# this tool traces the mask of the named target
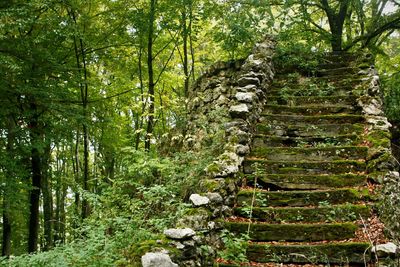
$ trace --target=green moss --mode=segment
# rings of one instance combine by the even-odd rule
[[[297,125],[313,123],[314,124],[327,124],[331,123],[334,124],[351,123],[351,124],[359,122],[365,122],[365,117],[361,115],[347,114],[322,115],[305,116],[297,115],[291,115],[271,114],[267,114],[263,113],[262,116],[271,121],[276,120],[284,122],[287,124]]]
[[[284,189],[318,189],[339,188],[353,186],[363,186],[366,182],[366,175],[349,174],[327,175],[306,175],[274,174],[269,174],[262,176],[256,178],[264,184],[272,184]],[[254,176],[247,176],[247,179],[251,181],[254,180]]]
[[[330,204],[340,204],[356,202],[363,200],[370,200],[368,189],[360,189],[362,190],[345,188],[346,189],[326,190],[302,191],[258,191],[255,205],[264,206],[282,206],[297,207],[313,205],[314,206],[318,206],[321,201]],[[250,203],[253,196],[253,190],[241,190],[237,197],[239,205],[243,203]]]
[[[382,164],[385,165],[390,164],[393,158],[393,157],[390,151],[387,151],[385,152],[376,158],[372,160],[369,160],[367,166],[367,171],[370,172],[383,171],[381,166]]]
[[[391,133],[388,131],[379,130],[376,130],[369,132],[365,139],[373,146],[371,147],[379,147],[390,148],[391,140]]]
[[[347,242],[345,243],[332,243],[313,245],[273,245],[251,244],[247,251],[248,260],[260,262],[277,262],[304,263],[315,264],[317,263],[342,264],[346,265],[350,263],[357,264],[364,264],[365,260],[368,262],[370,260],[368,251],[371,246],[367,243],[360,243]]]
[[[289,241],[310,241],[333,240],[341,240],[354,237],[355,232],[358,228],[358,226],[352,223],[332,223],[328,224],[250,224],[250,238],[255,241],[278,241],[282,240]],[[232,232],[243,233],[247,231],[248,227],[248,223],[240,223],[226,222],[225,227]]]
[[[297,207],[279,208],[253,208],[252,213],[252,218],[255,218],[259,220],[270,222],[285,222],[289,223],[296,222],[336,222],[355,221],[361,216],[366,219],[370,214],[370,208],[364,205],[354,205],[346,204],[344,205],[327,206],[311,207],[313,208],[305,207],[301,208]],[[249,216],[247,208],[236,208],[235,213],[240,216],[245,217]]]
[[[292,161],[311,160],[315,161],[317,160],[324,161],[328,160],[353,159],[365,159],[367,155],[368,147],[354,146],[335,146],[333,147],[309,147],[305,148],[299,147],[288,147],[290,148],[282,147],[257,147],[253,149],[251,155],[256,156],[262,156],[272,160],[281,160]]]
[[[254,171],[253,164],[258,162],[262,166],[264,166],[264,170],[272,174],[316,174],[325,173],[336,174],[354,172],[362,172],[366,170],[366,164],[364,161],[352,160],[344,160],[322,161],[289,161],[291,162],[283,161],[273,161],[257,159],[252,160],[248,160],[245,162],[244,169],[245,173],[251,173]]]
[[[215,163],[212,163],[206,167],[207,174],[208,173],[218,173],[222,170],[221,169],[219,164],[214,162]]]
[[[209,216],[213,213],[211,211],[205,208],[188,208],[190,209],[186,209],[183,215],[186,216],[198,215],[205,216]]]
[[[155,251],[165,250],[169,251],[169,255],[172,257],[179,255],[180,251],[176,248],[173,246],[169,245],[170,240],[169,240],[164,236],[160,236],[160,238],[149,240],[144,241],[136,244],[132,244],[132,245],[127,253],[128,257],[130,258],[133,263],[132,267],[139,267],[141,266],[140,262],[141,256],[148,252]]]
[[[357,65],[357,67],[361,69],[366,69],[370,68],[370,64],[367,62],[363,62]]]
[[[205,189],[203,190],[206,192],[215,192],[219,190],[221,185],[220,184],[217,180],[213,179],[202,179],[200,186],[200,187]]]
[[[384,180],[384,178],[387,173],[386,171],[376,171],[368,173],[368,179],[369,179],[375,182],[375,183],[382,184]]]

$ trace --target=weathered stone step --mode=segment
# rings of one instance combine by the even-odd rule
[[[348,105],[316,105],[298,106],[280,105],[276,105],[270,104],[265,106],[264,113],[273,114],[290,114],[294,115],[296,114],[300,115],[333,114],[339,114],[343,113],[350,114],[356,113],[358,111],[357,107],[352,106]]]
[[[349,75],[332,75],[320,77],[302,77],[296,80],[289,78],[286,76],[276,76],[270,87],[276,88],[280,88],[287,87],[291,88],[304,87],[302,88],[318,87],[322,89],[329,89],[329,87],[334,88],[346,86],[354,86],[361,83],[363,81],[361,76],[356,76],[351,74]]]
[[[368,218],[370,215],[371,209],[365,205],[356,205],[346,204],[344,205],[330,205],[315,207],[301,207],[267,208],[253,207],[250,217],[250,211],[248,207],[239,207],[234,209],[235,215],[246,218],[251,218],[260,221],[265,221],[269,223],[279,223],[283,222],[288,223],[305,222],[309,223],[324,222],[338,222],[355,221],[361,218]]]
[[[266,207],[276,207],[280,206],[283,207],[287,206],[291,207],[318,206],[322,204],[333,205],[337,204],[354,203],[361,201],[368,201],[372,199],[368,192],[368,189],[363,189],[341,188],[343,189],[325,190],[301,191],[274,191],[256,190],[256,196],[254,204],[255,206]],[[251,205],[254,193],[255,190],[247,189],[239,191],[237,198],[237,203],[241,206]]]
[[[354,173],[365,172],[366,168],[366,164],[365,161],[349,160],[320,161],[295,161],[291,162],[283,161],[272,161],[260,159],[247,159],[244,161],[243,172],[246,174],[250,174],[254,172],[257,168],[259,172],[262,172],[272,174],[333,174]]]
[[[266,135],[260,134],[256,134],[253,138],[253,147],[280,147],[284,146],[289,147],[319,147],[326,146],[349,145],[359,144],[359,134],[349,134],[326,136],[314,136],[300,137],[282,136]]]
[[[366,185],[367,181],[367,175],[354,174],[346,173],[347,174],[331,175],[308,175],[278,174],[268,174],[257,176],[257,185],[261,186],[264,188],[274,188],[282,190],[309,190],[322,189],[341,188],[362,186]],[[246,177],[248,185],[254,185],[255,176],[251,175],[247,175]]]
[[[328,124],[343,124],[347,123],[352,124],[363,122],[365,121],[365,117],[361,115],[347,114],[322,115],[314,115],[308,116],[296,115],[278,114],[274,114],[262,113],[262,122],[275,124],[292,125],[302,125],[306,124],[310,126],[311,125]]]
[[[267,262],[292,263],[305,264],[329,264],[326,266],[331,266],[330,264],[343,264],[344,266],[348,266],[348,264],[363,264],[370,261],[370,257],[369,252],[370,244],[361,242],[329,242],[331,243],[311,244],[291,244],[280,243],[266,244],[250,243],[247,249],[247,258],[251,261],[264,263]]]
[[[319,241],[342,240],[354,237],[355,232],[359,227],[353,223],[331,223],[309,224],[278,224],[256,223],[251,223],[250,228],[249,236],[252,241],[293,241],[297,242],[304,241]],[[225,228],[234,233],[246,233],[250,223],[243,222],[225,222]]]
[[[313,86],[309,86],[293,84],[288,84],[284,86],[272,87],[267,91],[267,99],[271,97],[284,97],[282,98],[295,97],[343,97],[352,95],[353,86],[329,87],[319,86],[321,87]]]
[[[341,66],[337,66],[339,65],[333,66],[331,64],[331,67],[328,67],[324,68],[323,66],[319,68],[313,73],[314,75],[319,77],[324,76],[347,75],[352,74],[356,76],[361,69],[357,67]]]
[[[363,126],[361,124],[339,123],[320,124],[316,125],[311,125],[311,123],[292,123],[290,124],[278,123],[278,121],[273,122],[267,121],[256,124],[256,130],[258,134],[274,135],[278,137],[282,136],[297,137],[329,137],[347,134],[361,134],[363,130]]]
[[[285,161],[289,162],[296,161],[316,161],[323,162],[321,161],[339,160],[348,159],[352,160],[365,159],[368,151],[368,147],[362,146],[337,146],[333,147],[319,147],[315,148],[313,147],[309,148],[295,147],[254,147],[250,153],[250,157],[262,158],[274,161]]]
[[[268,96],[268,103],[274,104],[285,105],[297,106],[314,104],[323,105],[354,105],[356,102],[356,96],[348,95],[340,96],[342,95],[330,96],[293,96],[286,95],[282,96]]]

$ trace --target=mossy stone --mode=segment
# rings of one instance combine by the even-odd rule
[[[340,223],[318,224],[258,224],[254,223],[250,225],[250,232],[249,234],[252,241],[278,241],[282,240],[287,241],[297,241],[295,242],[304,241],[341,240],[354,237],[355,232],[358,228],[358,226],[352,223]],[[249,223],[240,223],[228,222],[224,225],[229,231],[239,233],[245,233],[249,227]]]
[[[370,247],[369,243],[357,242],[344,242],[342,243],[332,243],[312,245],[284,245],[276,244],[272,245],[252,244],[248,247],[247,254],[249,260],[260,262],[277,262],[286,263],[288,262],[302,264],[306,263],[311,264],[346,264],[363,264],[371,259],[368,251]]]

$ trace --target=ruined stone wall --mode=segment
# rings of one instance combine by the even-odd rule
[[[380,80],[378,74],[373,65],[368,68],[358,73],[363,76],[364,86],[354,90],[358,97],[358,104],[362,109],[362,111],[366,118],[367,126],[364,130],[364,139],[366,143],[370,148],[367,160],[367,171],[369,179],[381,185],[381,189],[379,192],[380,204],[378,207],[378,211],[387,231],[390,239],[400,242],[400,186],[399,163],[393,155],[391,147],[391,134],[390,129],[392,125],[388,121],[383,110],[383,94],[380,87]],[[373,247],[373,251],[377,249]]]
[[[165,229],[166,240],[160,241],[160,248],[145,254],[142,258],[142,265],[146,267],[155,266],[161,267],[186,266],[212,266],[218,249],[221,244],[219,236],[221,230],[220,219],[231,214],[231,209],[238,186],[240,182],[239,171],[245,155],[250,152],[250,143],[252,139],[253,130],[252,126],[256,124],[266,100],[266,93],[272,81],[274,74],[272,63],[275,42],[271,38],[267,38],[262,42],[256,45],[250,55],[243,60],[214,64],[194,85],[190,93],[188,105],[189,115],[187,130],[187,134],[183,143],[187,150],[199,150],[203,149],[208,140],[217,134],[222,134],[222,142],[219,155],[205,170],[206,174],[201,182],[201,187],[195,190],[196,194],[190,195],[190,201],[193,208],[178,223],[174,229]]]

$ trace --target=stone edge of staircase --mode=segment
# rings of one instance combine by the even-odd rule
[[[357,103],[366,119],[366,126],[363,137],[364,141],[369,147],[367,159],[367,174],[368,178],[381,186],[377,193],[379,194],[377,208],[378,216],[385,226],[387,237],[390,239],[396,236],[390,233],[400,229],[394,210],[387,207],[387,203],[391,200],[390,197],[398,198],[391,185],[395,185],[397,192],[400,190],[400,176],[398,170],[400,165],[392,153],[391,144],[391,136],[390,127],[392,126],[385,116],[383,106],[383,93],[380,86],[380,78],[373,64],[368,69],[360,70],[359,75],[367,76],[363,80],[365,85],[360,89],[353,90],[358,96]],[[371,251],[378,263],[385,262],[386,259],[400,258],[400,247],[392,242],[384,244],[371,244]]]
[[[217,251],[222,245],[218,234],[223,228],[220,219],[229,216],[233,213],[233,206],[240,182],[239,171],[245,156],[250,152],[250,146],[254,130],[253,127],[259,118],[266,100],[266,90],[270,87],[274,74],[272,59],[274,54],[275,42],[273,36],[267,36],[263,41],[255,45],[251,54],[244,60],[234,62],[218,63],[214,65],[198,79],[191,89],[188,106],[189,114],[188,134],[183,142],[186,149],[201,149],[201,140],[198,140],[199,133],[204,127],[202,119],[197,115],[218,112],[222,115],[222,119],[216,122],[206,116],[206,124],[220,124],[219,126],[225,133],[225,142],[223,152],[205,169],[206,175],[202,182],[201,191],[190,196],[190,201],[193,208],[189,214],[181,218],[175,228],[164,230],[165,240],[157,240],[158,244],[151,248],[142,257],[142,267],[156,266],[160,267],[213,266]],[[236,71],[232,76],[226,75],[230,70]],[[200,121],[200,125],[195,123]]]

